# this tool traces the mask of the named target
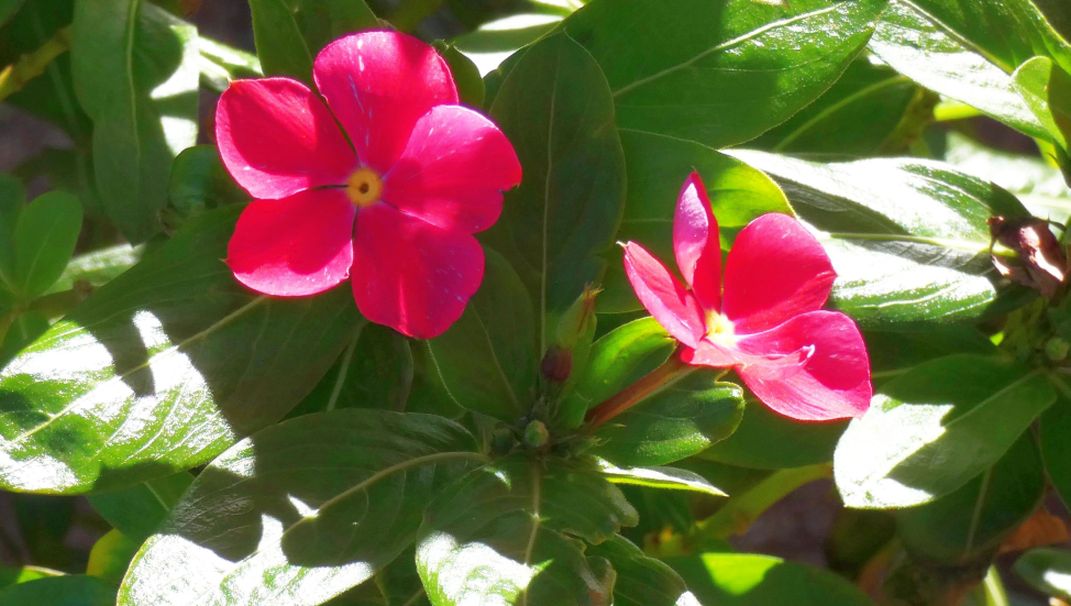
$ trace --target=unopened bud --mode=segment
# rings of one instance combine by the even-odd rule
[[[545,379],[554,383],[564,383],[570,376],[572,369],[572,351],[561,348],[555,345],[550,347],[544,356],[541,365],[541,370]]]
[[[546,445],[549,440],[549,432],[545,424],[538,420],[533,420],[525,427],[523,439],[526,445],[532,448],[540,448]]]
[[[1062,338],[1058,337],[1052,337],[1046,341],[1044,348],[1046,355],[1051,361],[1058,362],[1066,359],[1071,349],[1071,344]]]
[[[554,344],[564,349],[572,349],[577,343],[582,335],[593,327],[595,319],[595,300],[601,289],[588,283],[580,295],[563,314],[559,320],[555,334]]]

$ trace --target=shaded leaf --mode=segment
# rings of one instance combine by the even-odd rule
[[[1040,417],[1040,444],[1048,476],[1065,504],[1071,504],[1071,403],[1063,396]]]
[[[279,419],[311,390],[335,360],[360,323],[348,287],[314,298],[291,300],[254,297],[238,285],[222,260],[238,209],[230,208],[204,214],[126,273],[104,286],[20,354],[0,375],[0,485],[10,490],[58,493],[76,493],[134,483],[205,463],[239,438]]]
[[[370,578],[412,544],[426,502],[447,482],[484,456],[473,451],[473,439],[462,427],[436,416],[355,409],[303,416],[269,428],[234,446],[210,464],[196,479],[163,528],[142,546],[120,591],[119,604],[186,605],[203,601],[219,604],[279,603],[316,605]]]
[[[732,434],[725,439],[714,444],[700,455],[702,458],[732,465],[761,469],[781,469],[798,467],[831,461],[837,441],[847,426],[847,421],[824,423],[800,423],[775,413],[760,402],[750,399],[746,404],[740,424]]]
[[[0,606],[25,606],[29,604],[46,604],[50,606],[112,606],[115,602],[115,586],[96,578],[82,575],[64,575],[38,579],[10,586],[0,591]]]
[[[266,75],[281,74],[307,81],[311,78],[313,58],[328,42],[346,33],[378,26],[378,20],[363,0],[249,0],[253,30],[258,57]]]
[[[86,571],[89,576],[95,577],[114,585],[118,585],[126,572],[131,560],[141,544],[140,540],[134,540],[117,530],[113,529],[96,541],[90,551]]]
[[[1020,65],[1013,75],[1015,82],[1029,107],[1046,131],[1048,138],[1066,150],[1071,148],[1071,75],[1047,57],[1035,57]]]
[[[1071,551],[1056,549],[1044,548],[1031,550],[1019,558],[1014,565],[1014,569],[1017,574],[1034,588],[1043,593],[1066,600],[1071,600]]]
[[[457,37],[453,41],[457,48],[470,58],[477,67],[480,74],[485,76],[497,68],[508,57],[521,48],[533,42],[554,30],[562,20],[562,15],[532,13],[512,15],[484,23],[476,30]]]
[[[54,191],[41,195],[21,211],[14,233],[15,255],[14,279],[16,287],[25,299],[30,300],[46,292],[60,277],[72,257],[82,224],[82,208],[77,198],[64,192]]]
[[[636,546],[623,537],[616,536],[590,549],[588,554],[609,560],[617,575],[613,588],[613,606],[699,606],[699,602],[688,590],[683,580],[674,570],[664,563],[656,559],[648,557]]]
[[[87,499],[96,512],[117,530],[130,539],[140,542],[156,531],[193,481],[194,476],[186,472],[154,479],[124,488],[92,494]]]

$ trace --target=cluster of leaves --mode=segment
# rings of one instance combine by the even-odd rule
[[[466,102],[487,112],[513,141],[526,173],[495,228],[480,236],[488,251],[485,281],[458,323],[436,340],[415,342],[360,318],[345,288],[312,299],[270,299],[241,288],[221,260],[244,198],[224,175],[212,145],[198,145],[198,97],[241,76],[282,74],[308,81],[315,51],[341,32],[388,25],[360,0],[250,0],[256,57],[207,38],[180,16],[192,3],[137,0],[0,1],[1,98],[64,129],[73,146],[43,151],[0,182],[0,409],[0,488],[21,493],[83,495],[112,528],[95,546],[85,576],[28,568],[1,575],[0,603],[163,604],[866,604],[872,599],[840,575],[730,548],[726,540],[800,484],[832,475],[845,506],[827,546],[831,563],[889,604],[998,603],[1001,582],[990,564],[1000,551],[1045,543],[1022,529],[1061,524],[1038,509],[1049,486],[1071,504],[1071,387],[1067,383],[1071,314],[1062,283],[1049,297],[1000,276],[991,259],[1037,271],[1033,248],[993,242],[989,219],[1000,215],[1015,227],[1034,215],[1060,226],[1071,213],[1071,196],[1060,170],[1071,173],[1071,9],[1057,0],[544,0],[441,45]],[[584,425],[586,412],[632,385],[672,356],[675,342],[641,310],[625,280],[615,240],[637,240],[669,259],[673,205],[680,182],[694,168],[707,184],[725,239],[761,213],[793,213],[819,236],[839,273],[831,303],[860,323],[869,345],[877,394],[868,415],[851,423],[792,424],[749,399],[742,388],[708,369],[696,369],[602,427]],[[1046,593],[1071,600],[1071,552],[1043,548],[1025,553],[1015,570]],[[962,118],[983,114],[1034,139],[1041,153],[1009,154],[980,145]],[[391,23],[409,29],[439,3],[403,2]],[[26,204],[22,185],[42,178],[58,188]],[[457,3],[464,19],[487,19],[472,3]]]

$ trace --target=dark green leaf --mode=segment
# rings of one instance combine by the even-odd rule
[[[596,0],[567,19],[563,29],[590,51],[606,73],[617,107],[619,126],[698,141],[715,148],[744,142],[779,124],[814,100],[833,84],[866,43],[886,0],[853,0],[833,3],[826,0],[794,0],[777,5],[751,0],[731,0],[715,3],[704,0]]]
[[[892,379],[926,362],[942,357],[959,353],[990,355],[997,353],[997,349],[989,338],[975,327],[961,324],[929,324],[914,329],[896,330],[869,330],[864,332],[874,383],[880,383]]]
[[[354,409],[302,416],[267,429],[238,444],[220,456],[199,475],[160,532],[149,539],[136,556],[119,596],[119,604],[186,605],[203,602],[220,604],[319,604],[370,578],[413,543],[425,503],[447,482],[484,456],[473,451],[473,439],[463,428],[438,416]]]
[[[0,25],[6,24],[19,10],[26,0],[2,0],[0,3]]]
[[[677,381],[666,386],[600,427],[593,435],[599,441],[590,452],[620,466],[643,466],[668,464],[696,454],[731,435],[739,425],[744,409],[743,390],[736,384],[717,381],[717,373],[709,369],[696,369]]]
[[[925,505],[896,511],[898,535],[907,549],[923,560],[947,565],[968,564],[990,556],[1004,539],[1024,522],[1032,514],[1044,495],[1045,479],[1039,454],[1032,436],[1024,435],[995,465],[956,491]]]
[[[25,202],[26,193],[21,181],[16,177],[6,174],[0,173],[0,291],[7,290],[14,290],[14,230],[20,213]]]
[[[1020,95],[1010,73],[1034,53],[1016,60],[1010,57],[1002,60],[955,29],[954,24],[945,22],[921,7],[926,4],[962,4],[965,11],[961,16],[976,11],[966,3],[976,4],[979,10],[1005,13],[1004,2],[981,2],[953,0],[892,0],[870,42],[870,48],[887,64],[927,88],[972,106],[1029,135],[1046,136],[1045,131]],[[993,31],[1007,31],[1007,25],[1019,19],[1006,14],[994,22]],[[987,28],[972,28],[974,33]]]
[[[44,294],[50,294],[73,290],[91,290],[107,283],[132,267],[140,259],[142,248],[121,244],[74,257],[64,270],[60,277]]]
[[[883,152],[904,150],[909,142],[903,139],[912,132],[918,134],[927,120],[926,114],[912,115],[920,110],[917,106],[924,96],[920,88],[909,79],[885,66],[877,65],[865,59],[858,59],[850,65],[841,78],[822,96],[783,124],[764,134],[750,145],[757,148],[784,153],[809,153],[843,157],[881,154]]]
[[[187,217],[203,211],[228,204],[247,201],[250,197],[240,190],[226,172],[221,163],[218,150],[213,145],[199,145],[187,149],[180,153],[172,165],[169,179],[168,194],[171,205],[180,216]]]
[[[49,326],[48,318],[36,311],[28,311],[16,315],[7,328],[7,331],[0,343],[0,369],[17,356],[18,352],[48,330]]]
[[[688,590],[683,580],[674,570],[661,561],[648,557],[636,546],[623,537],[616,536],[588,550],[589,555],[606,558],[610,562],[617,574],[613,589],[613,606],[699,606],[699,603]]]
[[[346,33],[378,26],[378,20],[363,0],[249,0],[254,35],[258,55],[265,74],[269,75],[278,74],[287,75],[308,81],[311,77],[313,57],[328,42]]]
[[[929,160],[875,159],[843,163],[817,164],[759,152],[740,151],[733,154],[774,176],[785,190],[798,215],[817,230],[838,274],[831,302],[867,327],[889,327],[908,323],[978,317],[993,300],[997,291],[989,278],[995,274],[989,255],[991,236],[987,221],[991,215],[1026,216],[1027,212],[1013,196],[993,184],[955,171],[951,166]]]
[[[45,568],[34,566],[25,566],[17,568],[0,567],[0,589],[8,586],[28,582],[32,580],[62,575],[61,572]]]
[[[222,260],[239,209],[227,208],[200,216],[175,237],[118,278],[107,284],[30,346],[0,374],[0,485],[9,490],[73,493],[134,483],[204,463],[238,439],[280,418],[313,388],[350,340],[359,322],[348,287],[314,298],[291,300],[253,297],[237,283]]]
[[[777,414],[758,401],[748,400],[741,422],[734,433],[701,454],[702,458],[732,465],[762,469],[786,469],[831,461],[839,437],[847,426],[847,422],[817,423],[800,423]]]
[[[444,491],[427,509],[415,560],[432,605],[447,606],[460,603],[499,604],[608,604],[612,574],[602,576],[584,556],[582,543],[563,534],[568,533],[596,543],[610,538],[624,524],[635,524],[636,513],[616,488],[589,470],[569,468],[553,461],[542,462],[516,457],[484,466]]]
[[[625,171],[623,153],[614,123],[614,107],[608,86],[597,64],[584,49],[565,35],[554,35],[533,46],[508,74],[490,110],[515,147],[526,175],[519,188],[507,194],[502,217],[486,238],[516,269],[534,301],[539,342],[538,353],[541,357],[561,314],[578,298],[587,283],[599,280],[606,266],[602,256],[612,245],[624,203]]]
[[[437,43],[436,48],[439,53],[448,64],[458,90],[459,98],[462,103],[475,107],[482,107],[484,100],[485,92],[483,80],[476,64],[455,46],[441,43]]]
[[[792,213],[785,195],[771,179],[761,172],[736,159],[719,153],[701,144],[665,136],[623,129],[621,133],[628,170],[627,199],[623,219],[617,237],[619,241],[638,241],[665,261],[673,260],[672,239],[672,222],[677,199],[681,186],[692,170],[698,170],[707,186],[712,206],[720,227],[725,231],[723,243],[727,249],[732,233],[760,215],[769,212]],[[639,310],[640,306],[625,276],[619,254],[615,249],[605,282],[605,292],[599,295],[599,312],[609,313]]]
[[[766,555],[729,553],[705,553],[694,556],[669,558],[665,561],[678,572],[701,603],[722,606],[767,606],[775,604],[791,604],[795,606],[869,606],[874,603],[848,581],[824,570],[790,562]]]
[[[140,542],[155,532],[192,482],[194,477],[186,471],[173,475],[154,479],[125,488],[97,493],[89,496],[89,501],[93,508],[110,524],[129,538]]]
[[[1039,414],[1054,402],[1056,396],[1047,379],[1040,372],[1000,358],[965,354],[943,358],[921,365],[882,386],[865,416],[852,422],[837,446],[834,461],[837,486],[846,505],[859,508],[888,508],[921,505],[953,492],[997,462]]]
[[[1066,600],[1071,600],[1071,551],[1056,549],[1043,548],[1031,550],[1023,555],[1015,562],[1014,567],[1015,572],[1037,590],[1046,594]]]
[[[535,352],[535,328],[530,300],[524,284],[506,260],[492,251],[488,251],[484,281],[459,320],[443,335],[428,342],[433,361],[451,398],[461,407],[512,422],[528,411],[534,399],[536,375],[538,364]]]
[[[1063,397],[1040,417],[1040,444],[1049,478],[1066,505],[1071,503],[1071,401]]]
[[[0,606],[24,606],[31,604],[54,606],[112,606],[115,602],[115,586],[93,577],[80,575],[69,575],[44,578],[14,585],[0,591]]]
[[[93,122],[93,164],[97,187],[106,213],[132,243],[146,240],[160,230],[159,212],[167,202],[167,179],[173,157],[196,141],[198,120],[199,57],[196,28],[150,3],[139,0],[88,0],[76,2],[71,55],[75,89],[81,104]]]
[[[22,210],[14,232],[15,254],[15,265],[14,278],[16,287],[25,299],[30,300],[46,292],[60,277],[72,257],[82,224],[82,208],[77,198],[64,192],[53,191],[42,195]]]

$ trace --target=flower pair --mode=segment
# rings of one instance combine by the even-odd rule
[[[674,218],[673,247],[683,283],[660,261],[638,243],[625,243],[625,271],[641,303],[681,345],[681,360],[693,365],[733,369],[756,397],[778,413],[798,420],[825,420],[860,416],[869,406],[872,393],[868,355],[857,326],[846,314],[821,309],[830,294],[836,274],[821,244],[796,220],[783,214],[768,214],[758,217],[739,232],[722,268],[719,229],[700,176],[694,172],[681,187]]]
[[[315,59],[313,75],[319,95],[297,80],[278,77],[236,81],[221,95],[216,116],[216,136],[223,163],[234,179],[254,198],[241,215],[228,246],[227,263],[239,281],[255,291],[276,296],[305,296],[329,290],[350,277],[356,305],[366,318],[412,337],[429,338],[440,335],[457,319],[483,279],[484,254],[473,234],[493,226],[502,209],[502,192],[520,183],[521,167],[512,145],[495,125],[479,113],[458,105],[458,93],[448,66],[432,47],[410,36],[392,31],[369,31],[343,37],[326,46]]]

